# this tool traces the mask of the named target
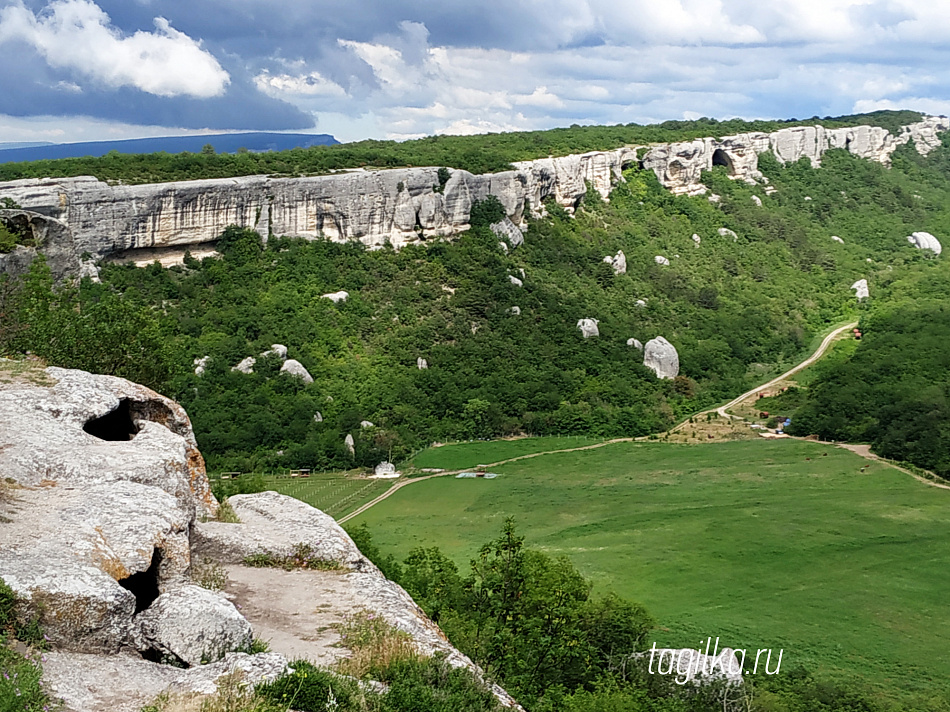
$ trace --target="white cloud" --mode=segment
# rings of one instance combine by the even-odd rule
[[[126,37],[113,26],[108,15],[91,0],[54,0],[43,13],[35,14],[18,0],[17,4],[0,9],[0,43],[20,39],[33,46],[53,68],[73,70],[112,88],[131,86],[151,94],[166,97],[183,95],[204,98],[222,95],[230,80],[229,75],[209,52],[201,48],[200,43],[175,29],[162,17],[155,18],[155,32],[138,31]]]
[[[950,100],[937,98],[909,97],[894,101],[889,99],[877,100],[859,100],[854,103],[852,110],[856,113],[861,113],[884,110],[910,109],[931,115],[950,116]]]
[[[323,77],[320,73],[315,71],[303,74],[294,75],[286,73],[272,75],[267,70],[254,77],[255,86],[262,91],[272,96],[286,98],[282,95],[305,95],[341,97],[346,97],[346,91],[339,85]]]

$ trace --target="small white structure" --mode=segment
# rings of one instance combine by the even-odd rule
[[[633,347],[643,352],[644,346],[640,341],[635,338],[631,338],[626,341],[627,346]]]
[[[512,306],[507,310],[509,314],[516,315],[521,315],[521,308],[518,306]]]
[[[736,233],[732,230],[724,227],[718,229],[718,234],[723,237],[732,237],[734,242],[737,241],[738,237]]]
[[[349,453],[351,457],[355,456],[355,442],[352,434],[347,434],[344,441],[344,445],[346,449]]]
[[[245,374],[249,374],[253,373],[253,368],[256,363],[256,359],[253,357],[247,357],[237,364],[236,366],[232,367],[231,371],[237,371]]]
[[[610,264],[615,274],[618,275],[625,274],[627,270],[627,263],[625,255],[621,249],[614,257],[606,256],[602,259],[605,263]]]
[[[428,364],[426,359],[421,357],[417,357],[417,362],[416,362],[418,370],[428,370]]]
[[[508,275],[508,278],[511,284],[518,287],[524,286],[522,280],[512,275]]]
[[[647,305],[647,301],[643,299],[637,299],[635,303],[638,308],[645,308]]]
[[[283,361],[287,360],[288,351],[287,347],[281,344],[272,344],[270,349],[260,354],[261,358],[271,355],[276,356]]]
[[[834,241],[841,244],[844,244],[844,240],[840,237],[836,235],[834,235],[830,238]]]
[[[757,196],[752,194],[751,198],[753,203],[758,207],[762,207],[762,200]]]
[[[208,365],[210,362],[210,356],[205,356],[200,358],[195,359],[193,363],[194,367],[194,371],[195,375],[200,376],[204,374]]]
[[[376,426],[372,422],[367,420],[363,420],[360,424],[361,429],[362,429],[372,428]]]
[[[381,479],[390,479],[399,477],[399,474],[393,464],[387,461],[385,461],[378,464],[374,469],[374,473],[370,478]]]
[[[599,331],[598,326],[599,320],[588,318],[578,320],[577,327],[581,332],[584,339],[599,336]]]
[[[708,195],[707,200],[712,203],[717,203],[721,202],[721,196],[717,195],[719,194],[712,194]]]
[[[285,373],[302,381],[306,384],[313,383],[314,380],[305,367],[300,362],[293,359],[287,359],[280,368],[280,373]]]
[[[906,239],[912,244],[919,249],[930,250],[937,255],[942,254],[942,245],[935,236],[927,232],[915,232]]]
[[[313,420],[318,423],[320,423],[324,421],[324,419],[321,412],[317,411],[313,416]]]
[[[698,234],[694,233],[691,238],[694,243],[695,243],[697,247],[701,244],[702,241],[700,236]]]
[[[329,299],[335,303],[345,302],[349,295],[348,292],[342,290],[336,292],[324,294],[321,297]]]
[[[654,258],[656,264],[663,266],[670,266],[670,260],[664,256],[659,256],[659,255]]]
[[[867,279],[861,279],[853,284],[849,289],[855,290],[856,294],[855,295],[858,301],[862,301],[869,297],[869,289]]]

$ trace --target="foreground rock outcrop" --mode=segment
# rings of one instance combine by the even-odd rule
[[[678,353],[675,347],[663,337],[656,337],[645,344],[643,351],[643,364],[655,372],[659,379],[674,379],[679,373],[679,362]]]
[[[410,635],[421,653],[443,653],[451,664],[482,672],[453,646],[400,586],[386,579],[331,517],[297,500],[272,492],[232,497],[230,502],[241,523],[213,521],[219,506],[212,495],[188,417],[179,405],[148,389],[121,379],[50,367],[0,384],[0,472],[16,483],[12,498],[0,499],[0,576],[20,598],[18,616],[38,618],[51,643],[44,675],[55,696],[64,698],[66,712],[135,712],[165,689],[213,694],[217,680],[238,669],[251,684],[283,674],[289,657],[309,657],[308,631],[291,631],[304,648],[274,646],[274,653],[247,655],[256,628],[225,594],[197,586],[191,579],[198,563],[244,572],[245,589],[254,584],[258,599],[271,597],[277,569],[254,569],[244,566],[249,556],[265,562],[297,556],[324,563],[315,570],[294,571],[300,612],[308,610],[321,591],[334,590],[329,626],[361,611],[371,611]],[[330,646],[311,658],[325,665],[347,654],[344,648]],[[493,692],[508,706],[518,705],[497,686]],[[251,572],[263,574],[255,584]]]
[[[271,235],[360,241],[371,247],[401,246],[468,230],[472,204],[491,195],[499,199],[508,217],[491,226],[507,247],[516,247],[524,240],[519,227],[526,215],[543,216],[548,199],[572,213],[586,194],[589,185],[606,199],[626,167],[653,170],[661,184],[677,194],[704,194],[701,172],[724,165],[732,177],[752,183],[768,182],[758,169],[758,155],[771,152],[782,163],[806,158],[818,167],[825,152],[840,148],[860,157],[888,165],[895,149],[912,141],[922,155],[940,144],[939,133],[950,129],[950,118],[928,117],[893,134],[880,127],[865,126],[837,129],[809,126],[648,146],[639,146],[513,163],[510,171],[476,176],[464,170],[451,170],[449,179],[441,189],[437,167],[371,171],[355,170],[325,176],[286,178],[255,176],[142,185],[110,185],[91,177],[56,179],[30,179],[0,183],[0,198],[10,198],[25,209],[9,217],[29,221],[43,234],[43,251],[58,253],[57,262],[78,275],[82,256],[168,263],[181,258],[187,247],[197,254],[212,254],[214,243],[229,224],[257,230],[265,240]],[[22,263],[31,259],[28,248],[20,248],[11,256],[0,257],[0,271],[22,271]],[[338,302],[346,293],[325,296]]]

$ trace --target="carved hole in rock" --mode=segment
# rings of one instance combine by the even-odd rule
[[[121,399],[117,408],[102,416],[86,422],[83,427],[84,431],[102,440],[111,441],[129,441],[137,434],[138,428],[133,421],[129,399]]]
[[[132,593],[136,600],[135,615],[147,609],[159,596],[159,571],[162,559],[161,551],[156,548],[153,553],[152,559],[149,567],[146,571],[138,572],[118,581],[119,585]]]
[[[722,166],[726,167],[732,176],[734,173],[734,165],[732,160],[728,154],[722,149],[715,149],[712,159],[712,166]]]
[[[668,173],[670,178],[675,179],[681,174],[684,168],[682,164],[677,161],[672,161],[668,166]]]

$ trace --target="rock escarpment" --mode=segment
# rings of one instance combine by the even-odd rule
[[[18,616],[38,619],[51,643],[44,674],[55,696],[64,698],[67,712],[135,712],[166,688],[213,694],[216,680],[238,668],[252,684],[282,674],[294,649],[247,655],[255,627],[224,594],[194,585],[195,566],[211,561],[245,571],[245,556],[292,557],[305,548],[308,556],[330,563],[331,570],[298,571],[305,587],[300,606],[310,606],[314,594],[329,586],[342,593],[349,607],[334,608],[338,622],[364,608],[409,634],[422,653],[443,652],[452,664],[482,672],[454,647],[401,587],[386,579],[331,517],[295,499],[271,492],[231,498],[240,525],[209,520],[218,512],[187,415],[174,401],[122,379],[57,368],[35,369],[28,376],[0,380],[0,472],[16,484],[0,501],[0,576],[18,596]],[[269,569],[259,592],[264,598],[271,595]],[[502,689],[494,692],[506,705],[517,706]],[[332,648],[334,656],[327,663],[346,654],[343,648]],[[161,664],[159,660],[187,666],[187,671]]]
[[[509,219],[492,226],[514,248],[520,241],[517,229],[527,214],[544,215],[544,202],[551,199],[571,213],[581,201],[589,185],[606,199],[625,168],[633,166],[653,171],[663,185],[676,194],[700,194],[706,191],[700,182],[702,171],[724,165],[732,177],[754,183],[766,181],[758,169],[758,155],[771,153],[783,162],[808,158],[816,167],[827,150],[845,149],[854,155],[888,165],[895,148],[912,141],[923,155],[939,145],[939,132],[950,129],[950,119],[931,117],[905,127],[896,136],[879,127],[866,126],[838,129],[810,126],[789,128],[770,133],[745,133],[719,139],[710,138],[519,162],[508,172],[479,175],[456,169],[442,188],[436,167],[371,171],[357,170],[324,176],[293,178],[245,177],[132,186],[108,184],[90,177],[14,181],[0,184],[0,195],[68,228],[57,242],[78,274],[80,256],[87,253],[97,258],[163,259],[163,254],[210,247],[229,224],[257,230],[265,240],[270,235],[361,241],[374,249],[389,244],[398,247],[467,230],[473,201],[497,196]]]

